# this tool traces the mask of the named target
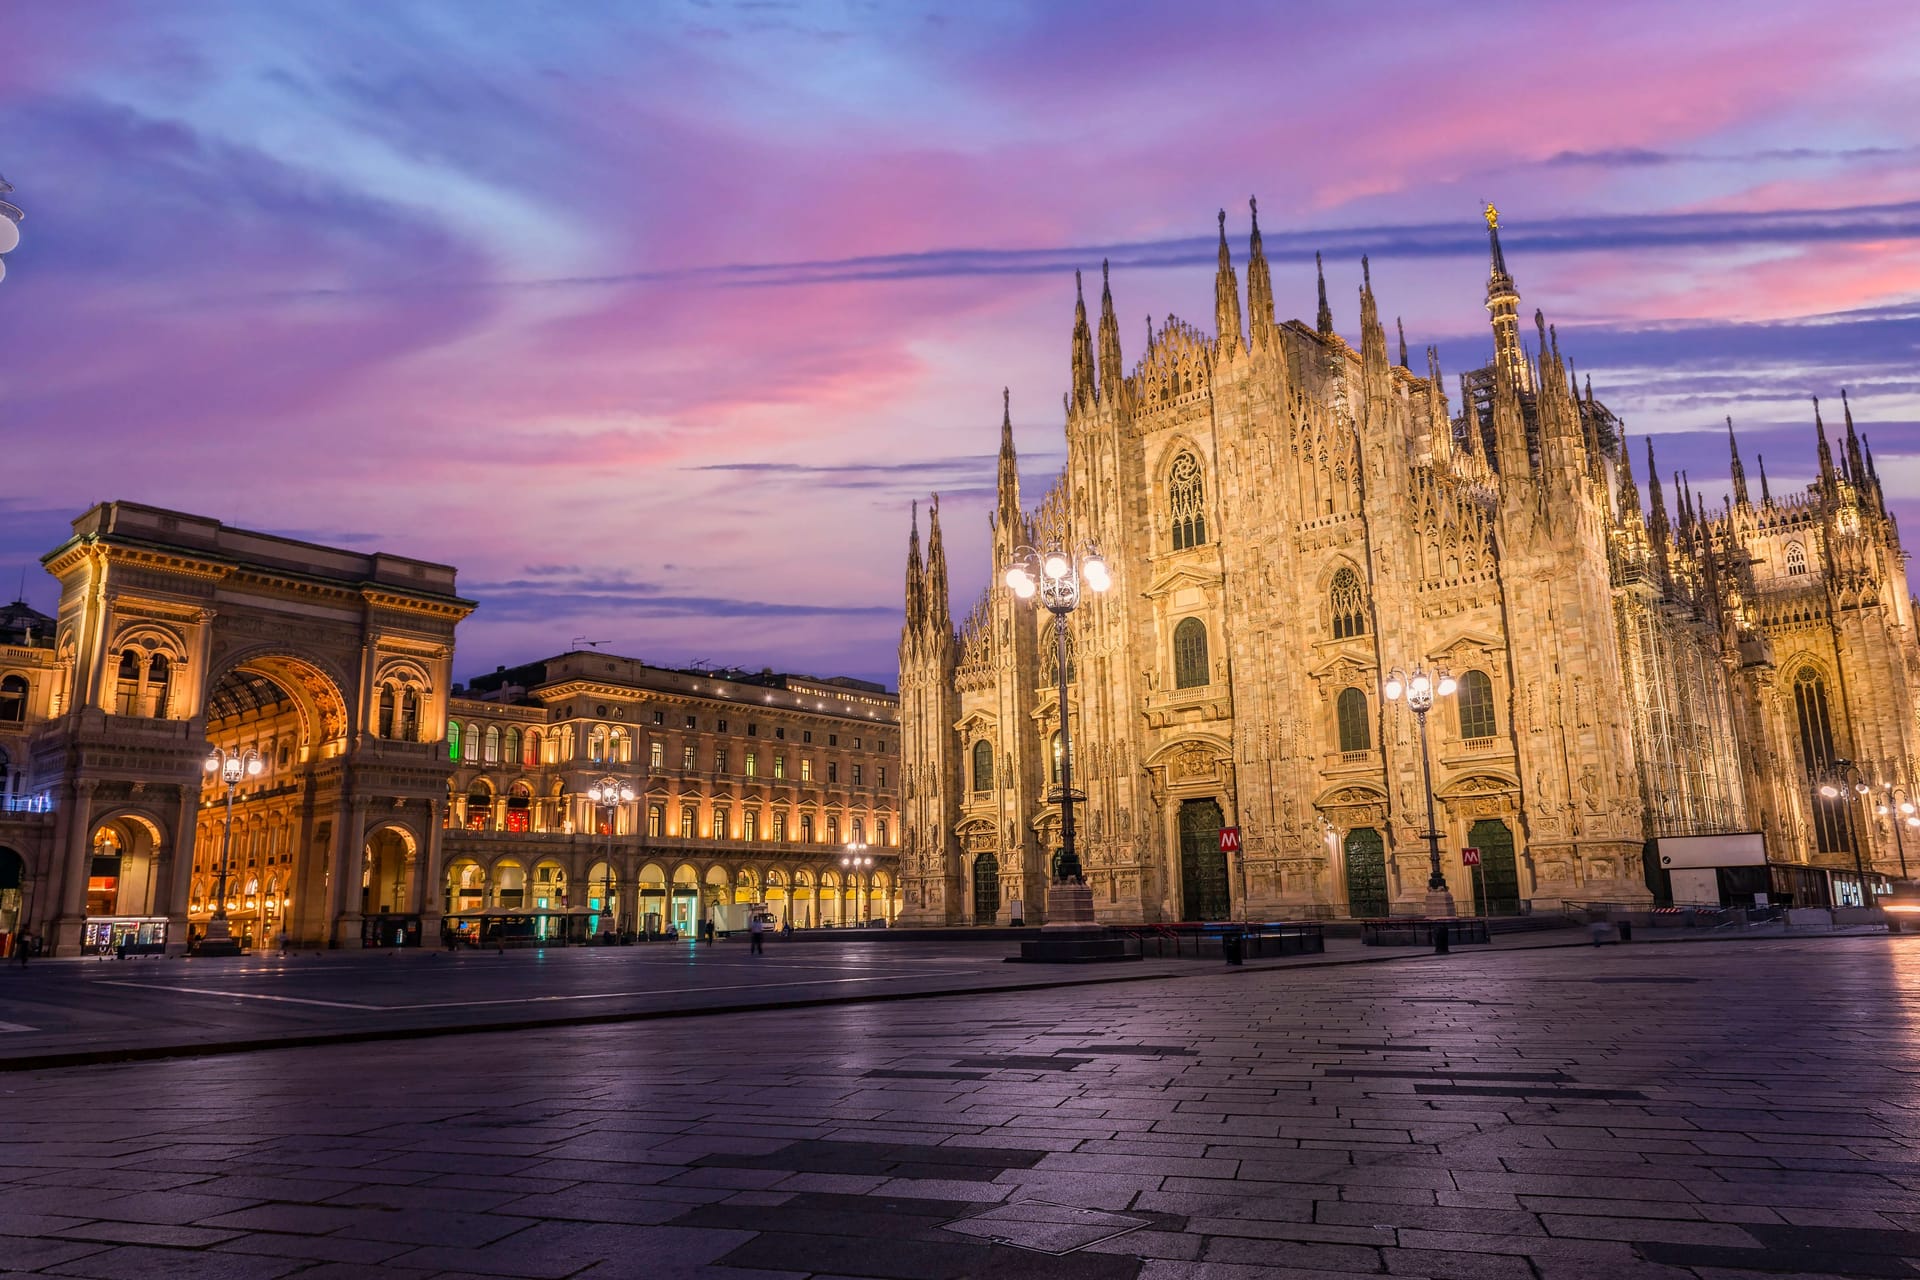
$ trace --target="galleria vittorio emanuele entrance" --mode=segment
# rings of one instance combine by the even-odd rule
[[[42,933],[57,952],[182,949],[221,915],[241,939],[263,943],[281,934],[307,945],[360,946],[363,920],[437,923],[440,905],[420,893],[437,861],[445,798],[443,739],[454,625],[472,606],[454,594],[454,570],[425,562],[352,552],[224,527],[214,520],[113,502],[88,511],[46,563],[76,607],[62,612],[53,641],[67,681],[46,692],[70,762],[62,776],[35,780],[49,800],[52,837],[18,878],[35,889],[11,908],[21,927]],[[231,795],[220,775],[204,768],[210,751],[246,761]],[[7,921],[8,890],[0,884],[0,927]]]

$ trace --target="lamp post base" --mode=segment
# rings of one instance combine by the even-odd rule
[[[1049,885],[1047,896],[1047,918],[1043,929],[1048,933],[1096,929],[1092,890],[1087,884],[1075,882],[1057,882]]]
[[[1428,918],[1452,918],[1456,916],[1456,905],[1451,890],[1444,888],[1430,889],[1425,897],[1425,912]]]
[[[237,956],[241,954],[240,944],[232,937],[230,920],[224,917],[216,917],[209,921],[206,933],[199,942],[196,954],[202,956]]]

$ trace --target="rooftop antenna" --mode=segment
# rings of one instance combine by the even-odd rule
[[[570,648],[584,644],[588,647],[598,650],[600,646],[607,644],[609,640],[593,640],[584,635],[574,636],[570,642]]]

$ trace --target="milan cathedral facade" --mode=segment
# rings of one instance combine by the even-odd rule
[[[1247,321],[1221,215],[1214,335],[1170,317],[1129,372],[1107,283],[1096,326],[1075,302],[1064,472],[1032,508],[1023,501],[1009,418],[1002,419],[992,585],[954,627],[936,501],[923,556],[917,519],[909,549],[901,654],[903,924],[1036,921],[1060,834],[1061,716],[1068,716],[1079,852],[1100,918],[1126,922],[1420,911],[1429,885],[1428,800],[1415,717],[1381,692],[1390,669],[1445,668],[1459,683],[1427,716],[1433,797],[1449,886],[1463,904],[1498,912],[1577,901],[1647,901],[1649,841],[1676,835],[1763,832],[1772,862],[1899,873],[1899,807],[1913,778],[1920,671],[1902,551],[1873,464],[1848,410],[1836,445],[1814,406],[1819,479],[1801,492],[1753,491],[1732,438],[1732,492],[1714,509],[1679,476],[1663,488],[1648,442],[1643,489],[1618,418],[1570,377],[1555,334],[1535,311],[1536,344],[1522,342],[1520,298],[1489,209],[1492,363],[1461,378],[1452,404],[1433,348],[1419,371],[1391,355],[1368,275],[1358,352],[1334,332],[1322,279],[1317,324],[1278,321],[1255,213],[1248,264]],[[1049,618],[998,581],[1019,548],[1092,545],[1106,557],[1114,587],[1071,614],[1067,707],[1060,706]],[[1223,826],[1240,827],[1243,851],[1232,861],[1219,850]],[[1481,877],[1463,875],[1458,850],[1481,850]]]

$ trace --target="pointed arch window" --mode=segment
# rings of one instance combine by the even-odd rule
[[[984,738],[976,741],[972,748],[972,789],[976,791],[988,791],[994,788],[994,768],[993,749],[990,741]]]
[[[1808,565],[1804,545],[1796,540],[1788,543],[1785,552],[1785,564],[1787,574],[1796,576],[1808,574]]]
[[[396,709],[395,691],[392,686],[383,684],[380,688],[376,730],[376,736],[383,738],[393,738]]]
[[[1810,778],[1815,778],[1835,762],[1835,745],[1828,698],[1823,678],[1813,666],[1805,666],[1795,675],[1793,691],[1800,747]],[[1816,850],[1823,853],[1848,852],[1853,848],[1852,831],[1847,812],[1850,796],[1848,789],[1842,786],[1836,796],[1824,796],[1816,783],[1811,801]]]
[[[1367,751],[1371,749],[1371,719],[1367,695],[1358,687],[1348,687],[1339,693],[1336,704],[1336,713],[1339,747],[1343,753]]]
[[[1180,689],[1202,687],[1210,683],[1207,629],[1199,618],[1186,618],[1175,627],[1173,643],[1175,686]]]
[[[422,696],[421,691],[411,688],[407,688],[402,691],[399,706],[398,735],[402,741],[419,741],[419,727],[421,718]]]
[[[1169,500],[1174,551],[1203,545],[1207,540],[1204,510],[1204,481],[1199,465],[1192,452],[1183,452],[1176,457],[1169,475]]]
[[[1460,677],[1456,699],[1461,737],[1467,740],[1491,738],[1497,734],[1497,721],[1492,682],[1487,673],[1477,670],[1469,670]]]
[[[1343,567],[1334,574],[1330,589],[1332,635],[1337,639],[1366,635],[1368,610],[1366,592],[1357,572],[1350,567]]]

